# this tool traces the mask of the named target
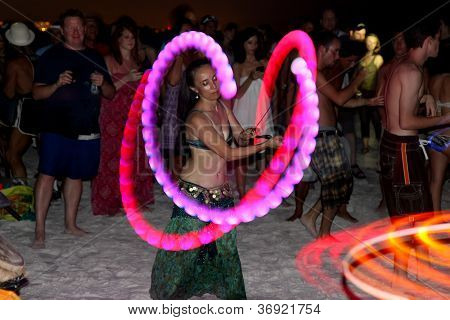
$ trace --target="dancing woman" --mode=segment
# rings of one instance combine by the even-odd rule
[[[220,99],[219,84],[214,70],[207,59],[193,61],[187,68],[182,78],[180,97],[180,106],[188,111],[185,123],[186,131],[186,141],[190,148],[191,154],[180,174],[179,185],[180,189],[195,200],[213,208],[228,208],[233,206],[232,192],[227,182],[226,170],[228,161],[242,159],[268,148],[276,148],[282,144],[282,138],[278,136],[260,144],[247,146],[249,139],[254,138],[254,133],[244,131],[229,108],[224,105]],[[236,244],[236,230],[233,230],[214,242],[193,250],[176,252],[159,250],[153,266],[150,294],[153,299],[184,299],[209,293],[224,299],[245,299],[246,295],[240,261]],[[181,234],[201,229],[208,224],[190,216],[181,208],[174,206],[171,219],[165,230],[166,233],[177,233]],[[230,146],[233,139],[242,147],[234,148]]]

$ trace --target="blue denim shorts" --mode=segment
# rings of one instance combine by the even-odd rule
[[[71,139],[59,134],[53,133],[41,133],[39,172],[43,174],[55,177],[66,177],[73,179],[89,180],[96,176],[98,170],[100,158],[100,139],[84,140]]]

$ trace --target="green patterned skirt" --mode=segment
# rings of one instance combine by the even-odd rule
[[[236,244],[236,228],[213,242],[190,251],[168,251],[160,249],[157,253],[152,272],[150,293],[151,299],[187,299],[193,296],[201,296],[206,293],[213,294],[222,299],[246,299],[245,288],[240,261]],[[229,185],[209,190],[188,182],[180,181],[180,187],[185,193],[199,201],[213,207],[226,208],[234,206]],[[207,223],[189,215],[181,208],[174,206],[171,220],[165,229],[165,233],[176,233],[181,234],[202,229]]]

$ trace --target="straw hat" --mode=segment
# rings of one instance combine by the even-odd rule
[[[20,22],[15,22],[17,23],[12,24],[9,30],[6,31],[5,35],[7,40],[12,44],[18,46],[26,46],[30,44],[34,41],[35,35],[26,25]]]

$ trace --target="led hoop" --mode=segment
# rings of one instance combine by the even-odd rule
[[[373,247],[375,244],[382,243],[393,238],[398,238],[421,233],[438,232],[436,231],[446,232],[450,231],[450,223],[443,223],[435,225],[410,228],[393,232],[379,236],[369,240],[367,240],[351,249],[344,259],[343,264],[343,268],[344,276],[356,286],[360,289],[380,299],[393,299],[397,300],[402,299],[409,299],[409,297],[389,292],[375,287],[359,279],[358,277],[354,276],[351,265],[351,261],[357,257],[359,252],[364,251],[369,246]]]
[[[344,279],[365,292],[382,299],[400,298],[419,299],[442,299],[450,287],[450,279],[445,271],[450,267],[448,247],[442,239],[450,232],[450,210],[438,212],[429,212],[407,216],[391,222],[389,218],[377,221],[366,226],[342,231],[333,235],[339,242],[326,238],[321,239],[302,248],[297,255],[296,260],[297,267],[303,279],[309,283],[316,286],[325,292],[342,291],[342,282],[333,275],[327,273],[324,264],[329,264],[332,270],[338,270],[343,269]],[[426,279],[428,284],[438,284],[431,287],[408,277],[396,277],[396,285],[394,289],[390,284],[395,273],[391,266],[386,266],[386,252],[394,253],[399,261],[409,255],[412,247],[426,246],[428,254],[423,254],[421,250],[415,252],[416,266],[412,270],[421,270],[421,278]],[[351,298],[361,298],[355,295],[347,285],[345,291]],[[412,221],[419,222],[421,227],[404,229],[411,225]],[[403,237],[414,238],[414,245],[408,241]],[[305,268],[312,264],[317,266],[314,268]]]
[[[144,96],[144,89],[150,69],[144,75],[138,88],[129,112],[127,122],[125,127],[121,150],[120,171],[120,188],[122,196],[122,200],[129,222],[140,237],[154,247],[172,251],[187,250],[194,249],[214,241],[220,237],[226,232],[230,231],[233,227],[226,225],[218,225],[211,223],[200,230],[180,235],[176,234],[166,234],[161,231],[156,229],[144,219],[143,214],[140,212],[136,198],[134,195],[134,187],[133,182],[135,167],[134,156],[137,147],[136,142],[136,137],[140,120],[141,110],[141,106]]]
[[[264,85],[268,94],[272,95],[276,77],[281,66],[288,53],[293,49],[297,49],[302,59],[298,58],[294,62],[291,69],[295,74],[300,88],[291,122],[286,131],[283,144],[276,152],[269,166],[263,173],[254,186],[239,204],[229,209],[212,209],[193,200],[180,191],[168,172],[164,168],[159,149],[156,127],[156,112],[160,90],[160,84],[172,60],[179,54],[187,49],[194,48],[202,52],[211,60],[220,84],[220,92],[224,98],[229,99],[235,95],[236,89],[232,70],[228,63],[228,59],[219,46],[211,37],[199,32],[191,31],[182,34],[176,37],[162,50],[154,64],[145,89],[145,99],[142,105],[143,109],[142,120],[146,152],[149,159],[149,164],[155,173],[155,177],[165,192],[177,206],[183,207],[188,214],[206,222],[211,221],[216,224],[236,225],[242,222],[248,222],[260,216],[267,214],[270,209],[278,206],[284,198],[290,195],[294,185],[302,179],[302,170],[308,167],[310,160],[310,155],[315,147],[315,137],[318,131],[317,121],[319,117],[318,104],[318,98],[315,90],[316,64],[315,50],[311,40],[307,34],[301,31],[294,31],[285,36],[276,47],[266,69],[264,80]],[[280,177],[285,171],[285,177]]]

